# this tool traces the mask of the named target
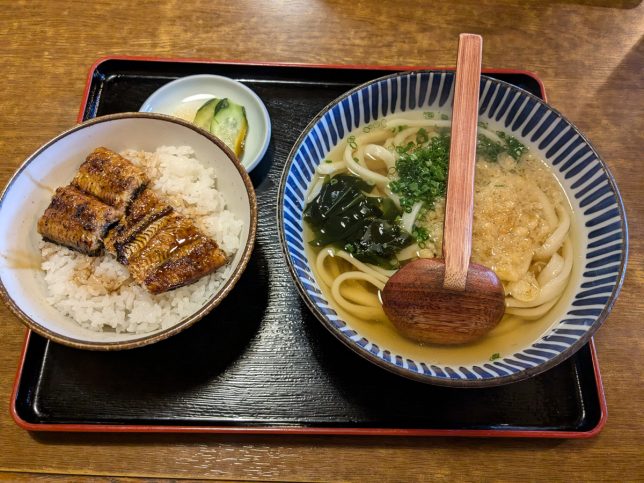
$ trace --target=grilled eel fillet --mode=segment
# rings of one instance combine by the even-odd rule
[[[51,203],[38,223],[38,230],[44,238],[90,255],[99,255],[103,247],[122,264],[127,266],[134,280],[156,295],[191,283],[223,266],[227,261],[225,254],[214,241],[198,229],[190,219],[175,213],[172,207],[163,201],[151,190],[146,188],[149,180],[143,171],[118,154],[103,148],[98,148],[88,156],[69,186],[58,189]]]
[[[58,189],[45,213],[38,222],[38,231],[45,239],[68,247],[91,256],[96,256],[102,253],[103,239],[110,227],[116,223],[125,213],[126,208],[135,195],[148,185],[149,180],[143,171],[118,154],[101,147],[89,154],[69,186]]]
[[[225,254],[218,246],[217,242],[202,234],[189,243],[180,246],[162,263],[154,268],[144,280],[144,284],[151,293],[156,294],[177,288],[194,282],[224,265],[227,261]]]
[[[123,212],[131,201],[150,182],[145,172],[118,154],[103,147],[99,147],[89,154],[85,161],[80,167],[71,184],[81,190],[96,197],[105,203]]]
[[[122,218],[107,235],[104,240],[106,251],[116,257],[118,262],[127,266],[131,257],[143,248],[158,231],[161,226],[166,223],[165,216],[174,212],[173,208],[160,200],[156,194],[150,189],[144,189],[136,199],[134,199],[127,211],[127,215]]]
[[[57,189],[50,204],[38,222],[37,229],[44,239],[63,245],[91,256],[96,256],[102,251],[103,245],[102,240],[109,228],[115,224],[121,217],[121,213],[112,207],[70,185]]]
[[[131,204],[126,214],[105,238],[105,248],[121,263],[127,266],[130,273],[136,282],[143,285],[153,294],[165,292],[191,283],[223,266],[227,261],[225,254],[218,246],[216,242],[199,230],[189,218],[179,215],[150,189],[145,189]]]

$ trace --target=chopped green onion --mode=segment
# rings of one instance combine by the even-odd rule
[[[398,145],[397,150],[400,156],[396,163],[396,171],[398,175],[398,179],[391,181],[389,185],[390,189],[400,197],[401,208],[406,212],[410,212],[415,203],[422,202],[425,207],[431,209],[437,197],[444,196],[447,177],[447,170],[449,155],[449,135],[439,135],[429,140],[428,144],[413,150],[414,145],[403,147]]]
[[[420,128],[417,134],[416,139],[417,144],[423,144],[429,141],[429,137],[427,132],[424,128]]]

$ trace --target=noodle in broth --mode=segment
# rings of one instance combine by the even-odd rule
[[[479,125],[480,148],[476,164],[472,261],[490,267],[502,281],[506,295],[506,314],[499,326],[479,341],[460,347],[475,361],[534,340],[553,323],[552,310],[565,291],[573,269],[573,250],[570,209],[564,193],[550,169],[513,138]],[[401,265],[417,257],[433,258],[442,254],[442,227],[444,215],[444,193],[429,201],[405,199],[401,192],[393,189],[402,176],[399,162],[405,153],[432,147],[433,139],[449,133],[451,121],[408,113],[403,117],[388,117],[365,127],[339,144],[318,167],[307,198],[307,204],[313,203],[330,180],[342,175],[353,175],[369,183],[367,198],[392,200],[401,211],[396,223],[407,234],[414,234],[411,241],[395,253],[394,265]],[[307,248],[307,255],[323,292],[344,318],[368,337],[399,346],[403,353],[427,357],[426,346],[399,336],[382,310],[380,292],[397,268],[359,257],[337,243]],[[432,346],[432,360],[437,355],[447,362],[453,357],[460,362],[459,348]],[[305,232],[306,240],[314,240],[318,234],[310,225]],[[506,151],[497,147],[505,145]]]

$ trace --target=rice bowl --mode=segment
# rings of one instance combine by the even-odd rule
[[[227,295],[243,272],[253,248],[256,223],[256,202],[251,182],[243,168],[221,141],[180,120],[157,114],[126,113],[101,117],[79,125],[53,139],[26,160],[9,182],[0,199],[0,227],[5,236],[0,237],[0,291],[5,302],[28,327],[49,339],[78,348],[108,350],[137,347],[166,338],[186,328],[204,316]],[[35,229],[35,223],[51,198],[52,187],[67,183],[86,155],[99,144],[109,146],[151,172],[151,187],[168,198],[179,213],[196,217],[199,228],[215,239],[228,256],[228,264],[197,282],[161,295],[153,295],[130,281],[126,269],[108,256],[93,258],[43,241]]]

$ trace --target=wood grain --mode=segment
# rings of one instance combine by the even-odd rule
[[[483,266],[470,263],[472,247],[472,230],[474,199],[474,182],[477,140],[478,105],[481,69],[482,37],[472,34],[460,34],[459,39],[451,131],[450,154],[443,235],[443,259],[418,259],[406,265],[388,280],[382,293],[383,308],[388,317],[400,332],[410,339],[425,343],[461,344],[475,341],[497,326],[504,314],[505,296],[501,282],[493,271]]]
[[[387,316],[400,332],[410,339],[427,343],[448,344],[462,344],[475,341],[481,338],[498,325],[505,312],[505,296],[503,286],[494,272],[484,266],[469,262],[465,274],[465,285],[461,291],[445,286],[444,282],[448,280],[446,264],[440,259],[419,259],[411,262],[398,271],[388,280],[382,293],[383,308]]]
[[[450,151],[450,160],[445,208],[445,218],[443,234],[443,254],[445,261],[445,279],[442,285],[447,289],[464,291],[465,289],[472,248],[472,225],[474,198],[474,179],[477,141],[478,101],[482,52],[482,37],[471,34],[460,34],[459,39],[452,119]]]
[[[6,408],[25,331],[5,307],[0,308],[0,399],[5,408],[0,414],[0,468],[6,472],[163,478],[177,477],[239,480],[470,481],[490,480],[643,481],[644,475],[642,448],[644,443],[641,321],[644,317],[644,203],[641,158],[644,147],[643,105],[644,7],[639,1],[566,0],[536,2],[477,0],[431,2],[392,0],[387,2],[326,0],[224,1],[138,1],[4,1],[0,13],[0,70],[4,81],[0,94],[0,181],[3,185],[19,164],[41,144],[74,123],[89,66],[100,56],[119,54],[277,62],[438,66],[452,66],[458,32],[480,33],[485,39],[484,67],[533,70],[544,80],[550,102],[589,137],[617,179],[630,221],[630,265],[620,299],[596,338],[609,411],[605,430],[593,440],[547,441],[365,438],[154,435],[28,434],[13,423]]]

